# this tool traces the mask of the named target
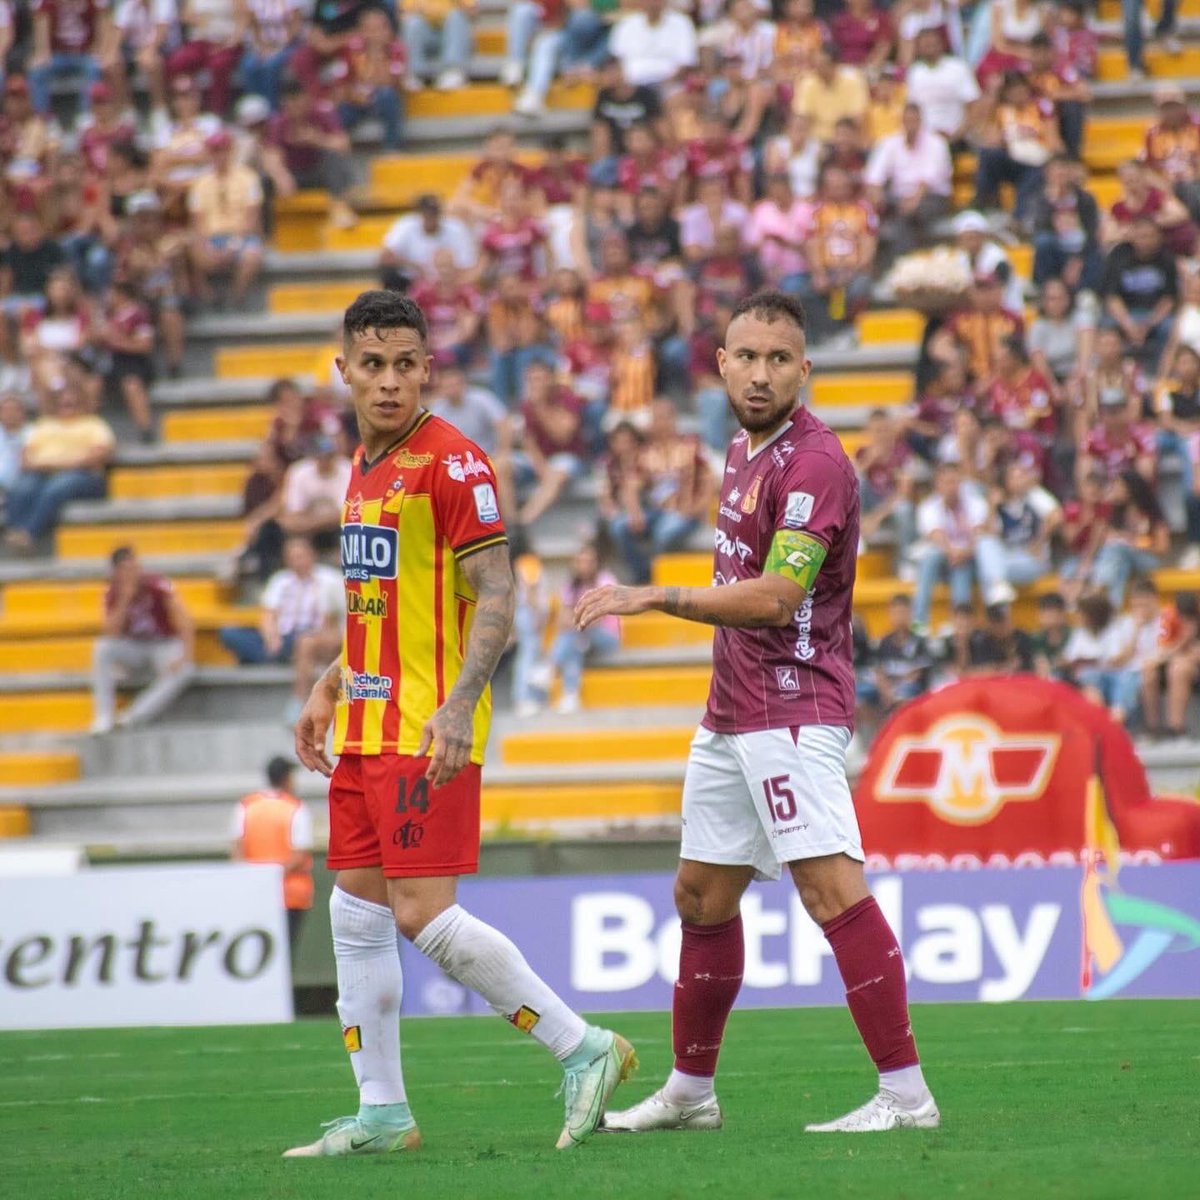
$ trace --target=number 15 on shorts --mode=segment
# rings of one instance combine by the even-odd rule
[[[796,817],[798,809],[795,793],[790,785],[790,777],[786,774],[762,780],[762,788],[767,810],[774,824],[789,822]]]

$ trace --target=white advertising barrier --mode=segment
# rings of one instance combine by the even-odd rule
[[[273,1023],[292,1020],[289,957],[280,867],[223,863],[219,865],[98,869],[58,878],[0,879],[0,1029]]]

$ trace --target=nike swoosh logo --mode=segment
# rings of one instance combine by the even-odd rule
[[[362,1148],[380,1140],[383,1135],[374,1135],[376,1136],[357,1142],[352,1139],[350,1143],[350,1147],[352,1151],[356,1151]]]

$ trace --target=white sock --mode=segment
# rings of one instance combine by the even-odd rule
[[[403,985],[394,916],[391,909],[353,896],[335,886],[329,904],[339,992],[337,1004],[344,1039],[356,1077],[362,1105],[386,1105],[407,1103],[401,1065],[399,1018]]]
[[[903,1108],[918,1108],[930,1094],[920,1066],[914,1065],[909,1067],[880,1074],[880,1091],[899,1102]]]
[[[688,1074],[673,1069],[663,1089],[664,1097],[672,1103],[687,1105],[702,1103],[714,1097],[714,1078]]]
[[[453,978],[478,993],[500,1015],[547,1047],[561,1062],[581,1044],[588,1026],[532,970],[517,947],[504,934],[475,918],[455,904],[431,921],[414,939],[414,945]]]

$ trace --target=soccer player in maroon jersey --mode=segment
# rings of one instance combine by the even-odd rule
[[[854,471],[836,435],[799,403],[809,372],[803,307],[784,293],[764,290],[736,307],[716,360],[740,428],[727,453],[716,533],[712,588],[602,586],[581,597],[574,614],[581,630],[607,615],[656,611],[716,626],[712,678],[706,714],[692,743],[683,790],[683,835],[674,899],[682,921],[680,968],[673,1001],[674,1069],[664,1087],[628,1111],[607,1113],[604,1127],[613,1131],[719,1128],[723,1122],[713,1083],[725,1024],[740,988],[745,963],[740,900],[752,879],[777,879],[786,863],[808,914],[823,928],[845,984],[849,1009],[881,1077],[877,1094],[866,1104],[834,1122],[806,1126],[812,1132],[863,1132],[939,1125],[939,1112],[922,1075],[909,1018],[904,963],[896,939],[864,880],[861,840],[844,766],[854,720],[851,608],[859,533],[859,495]]]

